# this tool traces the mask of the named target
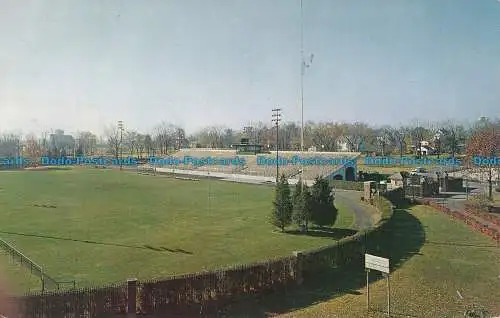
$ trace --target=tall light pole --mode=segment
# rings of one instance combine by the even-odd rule
[[[120,170],[124,169],[123,168],[122,150],[123,149],[122,145],[123,137],[123,121],[119,120],[121,121],[118,121],[118,128],[120,132],[120,145],[119,143],[120,151]]]
[[[306,62],[304,55],[303,32],[303,0],[300,0],[300,23],[301,23],[300,27],[301,35],[300,33],[301,41],[301,90],[300,88],[301,94],[301,154],[304,150],[304,81],[305,69],[311,66],[313,59],[314,55],[312,54],[310,55],[309,62]],[[300,168],[301,178],[303,182],[303,167],[301,163],[301,170]]]
[[[276,184],[278,184],[279,178],[279,165],[278,161],[279,157],[278,153],[279,151],[279,123],[281,120],[281,108],[276,108],[272,110],[273,113],[272,118],[272,122],[275,124],[276,128]]]

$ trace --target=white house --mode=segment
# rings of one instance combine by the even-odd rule
[[[421,155],[425,156],[434,154],[436,150],[432,147],[428,141],[421,141],[420,144],[420,149],[416,146],[411,146],[416,155],[419,151],[420,150]]]

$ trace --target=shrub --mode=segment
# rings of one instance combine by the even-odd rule
[[[337,218],[337,210],[334,204],[334,198],[332,192],[332,188],[330,184],[327,180],[323,178],[317,177],[311,189],[311,203],[312,213],[311,218],[314,223],[319,226],[329,226],[334,224]]]
[[[364,186],[363,182],[352,181],[338,180],[330,180],[330,185],[336,188],[346,190],[364,191]]]
[[[279,183],[276,185],[274,206],[271,217],[271,224],[281,229],[282,232],[284,232],[286,226],[290,225],[292,221],[292,214],[293,208],[289,184],[284,174],[283,174],[279,180]]]

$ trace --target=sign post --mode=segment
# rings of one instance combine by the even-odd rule
[[[369,313],[369,306],[370,296],[369,279],[369,269],[366,269],[366,276],[367,292],[367,313]]]
[[[390,290],[389,275],[390,271],[389,264],[389,259],[376,256],[368,254],[365,254],[365,267],[367,271],[367,310],[369,313],[369,270],[372,269],[384,273],[387,279],[387,313],[390,318]]]
[[[389,318],[390,316],[390,285],[389,274],[386,274],[387,282],[387,312]]]

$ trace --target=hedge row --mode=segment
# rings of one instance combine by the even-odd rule
[[[480,222],[475,218],[462,212],[454,211],[435,202],[427,199],[419,201],[424,205],[428,205],[439,211],[444,213],[449,216],[453,218],[461,221],[465,223],[472,229],[476,231],[487,235],[496,242],[500,242],[500,233],[497,229],[488,227],[488,225]]]
[[[493,215],[476,209],[473,205],[469,204],[465,204],[465,211],[468,213],[475,215],[488,221],[499,226],[500,226],[500,216]]]
[[[340,180],[330,180],[330,184],[334,187],[338,189],[351,190],[358,191],[362,191],[364,190],[364,186],[363,182],[350,181]]]

